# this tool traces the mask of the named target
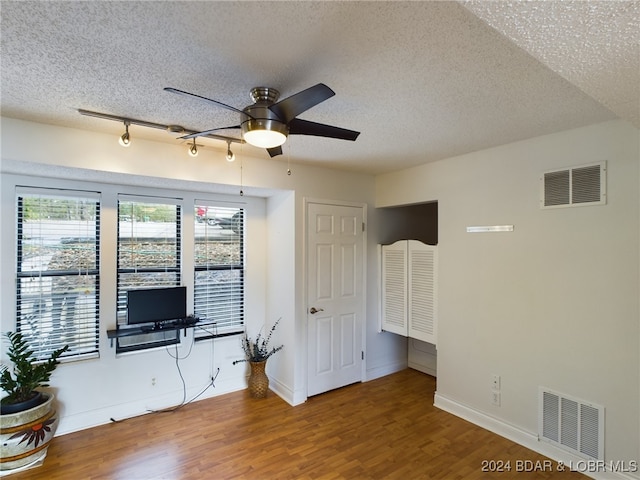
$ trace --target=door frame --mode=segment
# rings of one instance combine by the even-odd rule
[[[362,290],[362,311],[361,334],[362,350],[364,353],[364,358],[361,363],[360,381],[363,382],[366,378],[366,364],[367,356],[366,343],[367,321],[367,271],[368,263],[367,246],[368,220],[367,203],[363,202],[355,202],[307,197],[303,197],[303,233],[302,252],[303,256],[302,301],[302,310],[304,321],[303,326],[304,332],[305,346],[307,345],[309,340],[308,323],[307,319],[309,306],[308,289],[309,261],[309,240],[308,236],[309,220],[308,208],[310,204],[328,205],[349,207],[362,208],[362,216],[364,227],[362,238],[362,252],[363,256],[362,269],[362,277],[363,281]],[[308,390],[308,368],[309,360],[308,353],[303,356],[304,360],[303,364],[304,378],[305,398],[309,399]]]

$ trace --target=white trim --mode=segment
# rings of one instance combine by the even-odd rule
[[[408,367],[414,369],[431,376],[436,377],[437,377],[437,369],[433,368],[429,366],[418,363],[413,361],[409,361],[408,363]]]
[[[55,436],[64,435],[107,424],[113,421],[120,421],[150,413],[155,410],[169,409],[178,405],[183,396],[182,388],[161,395],[152,399],[147,398],[117,405],[112,405],[72,415],[65,415],[63,409]],[[188,388],[186,399],[188,403],[191,399],[195,402],[246,389],[246,378],[235,377],[228,379],[219,379],[215,381],[214,387],[210,387],[205,393],[194,399],[203,389],[203,385]]]
[[[53,187],[25,185],[16,183],[15,188],[16,196],[33,195],[40,195],[46,197],[61,197],[90,199],[100,201],[101,199],[101,192],[96,190],[87,190],[72,188]]]
[[[582,457],[577,456],[546,442],[540,442],[537,435],[505,422],[436,392],[434,399],[434,406],[512,441],[564,465],[569,469],[569,465],[580,466],[585,465],[586,460]],[[586,476],[599,480],[636,480],[640,477],[628,475],[620,472],[604,471],[591,471],[580,467],[578,471]],[[609,465],[605,461],[603,465]]]
[[[361,324],[361,347],[364,354],[364,358],[361,363],[361,382],[367,381],[367,376],[368,372],[366,367],[367,359],[366,343],[367,323],[367,266],[368,262],[367,251],[368,216],[367,203],[363,202],[355,202],[313,198],[309,197],[303,197],[303,217],[302,252],[303,260],[302,293],[303,297],[302,304],[305,319],[308,302],[307,280],[308,272],[308,224],[309,220],[308,213],[309,204],[331,205],[336,206],[353,207],[362,209],[362,218],[363,226],[362,245],[363,249],[362,266],[363,283],[362,288],[362,310],[363,316]],[[305,375],[305,400],[308,398],[308,375]],[[306,342],[308,342],[308,336],[307,321],[304,322],[304,337]],[[304,357],[304,372],[308,372],[308,358],[306,354]],[[304,403],[298,400],[293,405]]]
[[[291,405],[295,407],[294,398],[294,393],[291,388],[287,386],[281,382],[277,379],[270,376],[269,378],[270,384],[270,390],[276,394],[285,401]]]
[[[363,381],[369,381],[389,375],[404,370],[408,367],[407,361],[405,359],[404,361],[400,361],[386,364],[366,370],[366,375]]]

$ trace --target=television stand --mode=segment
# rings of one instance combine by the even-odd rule
[[[146,326],[134,328],[107,330],[107,336],[110,341],[110,346],[113,347],[113,340],[116,338],[126,337],[157,332],[165,332],[178,331],[184,328],[184,335],[186,335],[187,329],[196,327],[198,322],[178,324],[173,322],[169,322],[162,324],[162,322],[157,322],[152,326]],[[158,329],[156,324],[160,324]]]

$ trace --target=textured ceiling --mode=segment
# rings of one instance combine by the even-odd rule
[[[622,118],[628,120],[640,128],[640,2],[598,1],[568,1],[504,2],[472,1],[464,4],[476,15],[540,61],[607,107]]]
[[[1,1],[1,106],[2,116],[118,134],[124,129],[121,124],[78,115],[77,108],[200,130],[237,124],[239,119],[232,111],[162,91],[167,86],[185,90],[240,108],[250,105],[249,90],[257,85],[280,89],[281,99],[320,82],[330,85],[337,95],[300,115],[305,119],[363,132],[355,142],[292,135],[283,149],[291,161],[373,173],[386,172],[536,136],[621,117],[640,127],[639,2],[574,1],[550,2],[189,2],[34,2]],[[173,143],[180,142],[165,132],[131,126],[131,135]],[[226,151],[226,143],[199,138],[204,147]],[[242,154],[268,158],[267,152],[245,145]]]

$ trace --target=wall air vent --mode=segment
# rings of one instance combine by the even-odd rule
[[[549,208],[568,207],[606,204],[606,162],[588,165],[546,172],[540,177],[540,208]]]
[[[604,407],[586,402],[540,387],[539,393],[538,435],[540,440],[547,441],[585,458],[600,460],[604,460]]]

